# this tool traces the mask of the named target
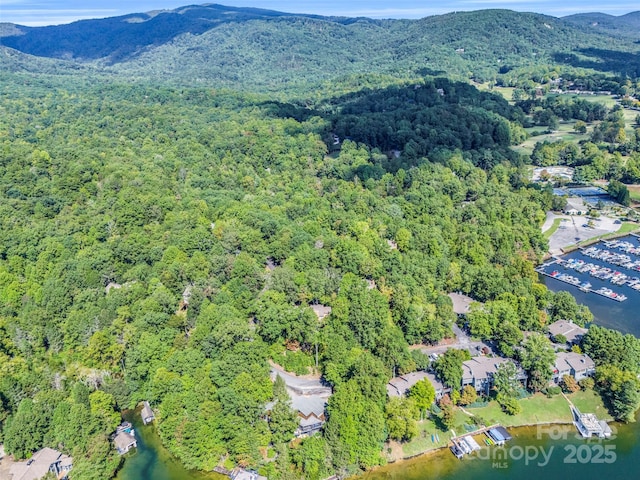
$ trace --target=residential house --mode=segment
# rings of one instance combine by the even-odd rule
[[[119,431],[115,436],[113,440],[114,445],[119,454],[122,455],[128,452],[132,448],[137,448],[137,442],[134,434],[124,431]]]
[[[288,394],[291,399],[291,406],[293,410],[297,411],[299,419],[299,426],[295,433],[296,436],[311,435],[319,431],[326,421],[325,412],[328,400],[332,393],[331,388],[323,384],[320,379],[309,379],[301,378],[289,373],[278,370],[274,367],[271,373],[272,380],[279,376],[284,380]],[[265,409],[268,411],[272,408],[273,404],[268,404]]]
[[[330,306],[327,306],[319,304],[313,304],[315,305],[310,305],[310,307],[314,312],[318,318],[319,321],[321,321],[325,318],[331,313],[332,309]]]
[[[568,375],[579,381],[587,377],[592,376],[595,372],[595,363],[587,354],[580,354],[573,352],[558,352],[556,355],[553,374],[553,380],[555,384],[560,383],[564,375]]]
[[[561,335],[565,337],[567,341],[567,343],[571,345],[580,343],[583,337],[587,332],[588,330],[575,324],[571,321],[563,320],[559,320],[550,324],[549,324],[547,328],[551,337],[556,337],[557,335]]]
[[[508,362],[513,362],[512,360],[500,357],[491,357],[479,356],[463,362],[463,370],[462,387],[469,385],[473,386],[478,393],[488,395],[493,385],[493,377],[499,366]],[[518,366],[517,373],[518,371],[517,379],[521,381],[526,381],[527,377],[525,372]]]
[[[436,393],[436,400],[440,400],[445,393],[449,393],[451,389],[447,387],[432,374],[425,371],[419,371],[392,378],[387,385],[387,392],[389,397],[401,397],[406,395],[415,384],[424,379],[428,379],[433,386]]]
[[[470,297],[460,293],[449,293],[448,296],[452,300],[453,306],[453,310],[458,316],[462,316],[468,314],[469,310],[471,304],[474,300]]]
[[[72,467],[73,462],[71,457],[51,448],[46,447],[34,453],[30,459],[22,462],[17,462],[11,465],[9,472],[9,480],[37,480],[41,479],[51,472],[60,480],[65,480]]]
[[[147,401],[143,401],[143,407],[141,413],[141,415],[144,425],[146,425],[151,422],[155,420],[155,416],[152,409]]]

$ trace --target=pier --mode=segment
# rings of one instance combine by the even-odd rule
[[[504,445],[504,443],[512,438],[505,428],[497,424],[490,426],[481,428],[477,430],[457,436],[453,430],[454,435],[451,440],[452,444],[449,448],[454,455],[460,459],[466,454],[470,454],[482,448],[473,437],[484,434],[487,437],[484,441],[485,445],[489,446],[493,445],[500,446]]]
[[[640,279],[636,279],[628,280],[629,277],[619,272],[611,272],[611,270],[605,267],[599,267],[593,264],[588,264],[582,261],[568,261],[554,257],[554,260],[545,263],[534,270],[543,275],[573,286],[587,293],[593,293],[615,301],[621,302],[626,301],[628,297],[622,294],[615,292],[611,289],[604,287],[597,289],[593,289],[591,283],[587,282],[583,282],[578,278],[568,274],[555,271],[549,273],[545,270],[552,265],[556,264],[565,268],[577,270],[581,273],[586,273],[588,270],[590,275],[601,280],[608,280],[612,283],[618,285],[627,285],[636,290],[640,289]]]

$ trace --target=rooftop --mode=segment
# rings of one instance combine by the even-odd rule
[[[547,327],[550,334],[554,336],[559,335],[563,335],[569,342],[573,342],[577,340],[581,336],[585,335],[588,330],[577,325],[570,321],[564,320],[559,320],[554,322]]]
[[[464,314],[468,313],[470,304],[474,301],[471,297],[465,295],[460,293],[449,293],[448,296],[452,300],[453,304],[453,311],[457,314]]]
[[[560,372],[571,368],[576,371],[595,368],[595,363],[587,354],[580,354],[573,352],[559,352],[556,354],[555,369]]]
[[[136,442],[134,435],[120,430],[114,438],[114,445],[118,451],[126,451],[130,446],[135,444]]]
[[[51,465],[59,461],[66,465],[72,463],[72,458],[56,450],[46,447],[36,452],[35,452],[31,458],[22,462],[17,462],[12,465],[9,472],[11,480],[39,480],[47,474]]]
[[[310,307],[314,312],[317,316],[319,320],[323,319],[331,313],[332,309],[330,306],[320,305],[322,304],[319,304],[315,305],[311,305]]]
[[[479,357],[473,357],[471,360],[463,361],[463,378],[473,378],[478,379],[487,378],[490,374],[494,374],[497,370],[498,366],[512,360],[500,357],[489,357],[481,356]]]

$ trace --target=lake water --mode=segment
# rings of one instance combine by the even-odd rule
[[[640,292],[634,290],[627,285],[621,286],[612,284],[608,281],[595,278],[587,273],[582,273],[555,264],[553,268],[549,267],[546,271],[556,270],[578,277],[582,282],[589,281],[594,290],[604,287],[609,288],[616,292],[622,293],[629,298],[623,302],[617,302],[593,293],[582,292],[577,286],[570,285],[559,280],[541,275],[541,277],[548,288],[553,291],[569,291],[579,303],[587,305],[594,315],[596,324],[611,328],[640,337]],[[640,272],[627,269],[623,267],[609,264],[603,261],[591,258],[583,254],[579,250],[562,257],[564,259],[581,259],[586,262],[608,267],[624,273],[631,277],[640,277]],[[628,236],[617,240],[627,241],[637,246],[640,246],[639,238],[632,236]],[[601,241],[593,246],[602,249],[608,249]],[[640,260],[640,257],[632,254],[626,254],[633,260]],[[619,252],[619,250],[608,248],[611,252]]]
[[[184,468],[181,463],[164,448],[153,424],[144,426],[138,411],[130,411],[124,415],[125,419],[133,424],[137,441],[137,448],[127,455],[123,466],[115,480],[228,480],[228,477],[219,474],[190,471]]]
[[[628,425],[611,424],[615,432],[614,438],[603,440],[596,439],[586,440],[577,436],[575,428],[571,425],[510,428],[509,432],[515,437],[503,447],[484,447],[480,450],[459,460],[447,449],[389,465],[363,475],[363,480],[440,480],[471,479],[476,480],[521,479],[567,480],[571,479],[590,480],[636,479],[640,474],[640,427],[636,423]]]

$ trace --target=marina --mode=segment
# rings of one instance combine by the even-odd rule
[[[576,251],[562,257],[554,257],[549,261],[538,267],[536,271],[542,275],[559,281],[572,286],[586,293],[592,293],[617,302],[623,302],[629,299],[636,292],[640,292],[640,245],[636,236],[630,235],[620,239],[599,242],[594,245],[584,248],[580,248]]]

